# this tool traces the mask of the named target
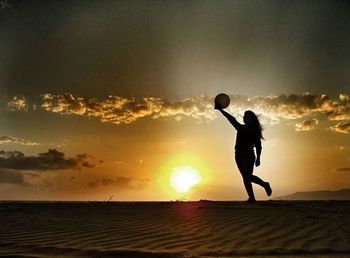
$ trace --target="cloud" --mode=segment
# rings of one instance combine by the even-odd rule
[[[343,172],[350,172],[350,167],[345,167],[341,168],[337,168],[336,171]]]
[[[248,109],[252,109],[266,117],[273,120],[302,118],[312,114],[325,114],[329,120],[342,120],[350,118],[350,103],[349,96],[344,94],[339,94],[339,100],[331,100],[326,94],[318,95],[314,95],[307,93],[300,95],[293,94],[289,95],[267,96],[259,96],[250,98],[244,97],[238,98],[231,95],[231,102],[236,101],[237,104],[233,104],[233,108]]]
[[[117,96],[110,96],[105,100],[100,101],[96,99],[87,99],[79,97],[75,97],[71,94],[43,94],[41,107],[47,111],[68,115],[72,114],[90,117],[98,117],[104,122],[109,122],[117,124],[128,124],[144,117],[150,117],[154,119],[161,118],[172,118],[178,121],[185,117],[189,117],[201,120],[211,121],[217,117],[217,113],[213,108],[213,97],[203,96],[194,97],[175,102],[169,102],[161,98],[153,97],[143,98],[139,100]],[[329,120],[342,120],[350,118],[350,96],[341,93],[338,100],[331,100],[327,95],[314,95],[306,93],[301,95],[258,96],[252,97],[233,95],[230,96],[231,101],[230,110],[236,113],[242,113],[247,109],[251,109],[263,115],[263,117],[271,122],[276,122],[282,119],[295,119],[304,117],[311,114],[321,113],[326,115]]]
[[[111,178],[106,178],[98,179],[89,183],[88,184],[89,187],[94,188],[100,186],[108,186],[110,185],[115,186],[121,188],[128,188],[132,186],[130,185],[132,178],[130,177],[126,177],[122,176],[113,179]]]
[[[40,106],[43,110],[64,115],[73,115],[98,118],[103,122],[108,122],[116,124],[130,124],[142,118],[148,117],[153,119],[166,118],[173,119],[179,121],[187,117],[194,119],[201,122],[206,121],[214,121],[218,116],[218,112],[213,109],[213,103],[214,97],[203,96],[196,96],[173,102],[171,102],[159,97],[145,97],[140,99],[117,96],[110,96],[103,100],[92,98],[86,98],[74,96],[70,93],[62,94],[54,94],[48,93],[41,95],[41,102]],[[305,93],[300,95],[294,94],[288,95],[266,96],[256,96],[252,97],[237,95],[230,95],[231,103],[229,107],[229,111],[235,114],[242,114],[245,110],[250,109],[261,115],[263,122],[273,124],[283,120],[291,120],[303,118],[312,115],[325,115],[330,121],[341,121],[350,119],[350,96],[345,94],[340,94],[337,99],[331,99],[326,94],[318,95]]]
[[[25,145],[31,145],[31,146],[35,145],[39,145],[39,143],[34,142],[27,140],[10,136],[2,135],[4,136],[0,136],[0,144],[9,143],[13,143]]]
[[[180,120],[184,117],[190,117],[198,119],[211,120],[215,119],[215,114],[210,99],[205,96],[196,97],[192,98],[188,98],[178,102],[170,103],[161,98],[153,97],[144,98],[137,100],[134,98],[126,98],[118,96],[109,96],[106,100],[100,101],[96,99],[86,99],[79,97],[75,97],[71,94],[54,95],[52,94],[44,94],[42,97],[42,102],[41,106],[44,110],[56,113],[68,115],[76,115],[99,118],[103,122],[110,122],[116,124],[129,124],[143,117],[150,117],[154,119],[162,117],[171,117],[176,120]]]
[[[87,160],[91,157],[86,154],[79,154],[72,158],[65,158],[64,156],[65,154],[54,149],[49,149],[47,153],[42,153],[37,156],[25,156],[22,152],[16,151],[11,151],[7,152],[3,151],[0,151],[0,168],[22,170],[39,170],[43,171],[50,170],[76,169],[79,169],[84,167],[91,168],[96,166]]]
[[[136,180],[135,178],[129,177],[119,176],[121,177],[113,178],[107,178],[97,179],[88,183],[88,186],[92,188],[101,187],[112,186],[117,188],[118,189],[138,189],[146,187],[148,185],[149,181],[148,179],[144,179]]]
[[[23,96],[14,96],[9,102],[8,100],[7,106],[8,110],[13,111],[28,111],[28,105],[25,97]]]
[[[345,146],[341,145],[336,145],[335,148],[340,151],[343,151],[347,148]]]
[[[12,8],[12,6],[6,1],[0,1],[0,9],[5,9]]]
[[[348,121],[344,121],[346,122],[340,122],[333,126],[329,127],[329,131],[330,129],[331,131],[340,133],[349,134],[350,128],[350,122]]]
[[[22,173],[18,171],[5,169],[0,169],[0,183],[16,184],[17,185],[26,186],[29,185],[25,182],[24,177]]]
[[[309,131],[313,129],[318,125],[319,121],[316,119],[310,119],[312,120],[307,120],[301,121],[303,122],[296,123],[295,127],[295,131]]]

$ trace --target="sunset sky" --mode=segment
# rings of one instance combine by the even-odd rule
[[[231,96],[231,104],[227,110],[241,122],[244,111],[250,109],[258,113],[265,129],[261,164],[254,172],[272,184],[274,197],[301,191],[350,189],[350,4],[346,1],[34,1],[0,1],[0,199],[37,200],[105,200],[113,195],[115,200],[166,200],[187,199],[239,200],[247,198],[242,180],[234,162],[235,129],[213,107],[213,98],[221,91]],[[178,192],[171,184],[170,179],[176,169],[185,167],[197,171],[200,181],[186,192]],[[257,198],[266,199],[263,189],[255,187]]]

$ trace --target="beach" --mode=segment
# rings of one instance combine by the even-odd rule
[[[197,257],[331,257],[350,257],[350,201],[263,201],[255,203],[218,201],[178,202],[19,202],[1,201],[0,206],[0,256],[33,257]]]

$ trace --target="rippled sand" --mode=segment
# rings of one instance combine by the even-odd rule
[[[128,257],[150,257],[231,256],[250,256],[269,257],[273,255],[285,255],[282,257],[298,257],[314,255],[313,257],[328,257],[333,256],[350,257],[350,201],[310,201],[306,202],[286,201],[268,201],[259,203],[229,202],[172,202],[144,203],[52,202],[47,203],[33,202],[0,202],[0,256],[51,256]]]

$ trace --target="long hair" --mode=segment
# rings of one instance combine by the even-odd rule
[[[263,128],[260,122],[258,117],[253,111],[249,110],[247,110],[246,112],[245,110],[245,115],[247,118],[247,124],[246,122],[247,127],[253,131],[260,139],[264,139],[263,134],[262,135]]]

